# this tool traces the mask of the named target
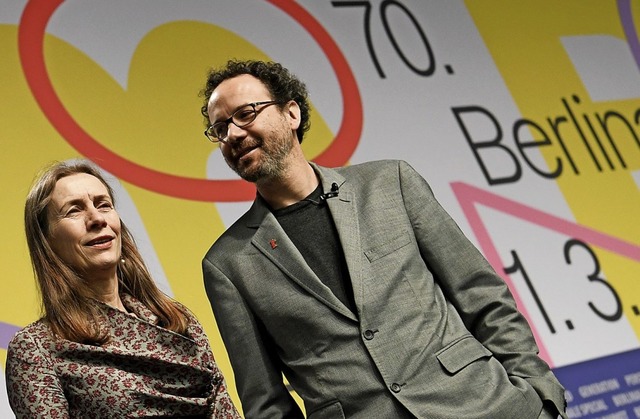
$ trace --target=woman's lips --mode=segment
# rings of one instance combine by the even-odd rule
[[[101,236],[87,242],[85,245],[87,246],[96,247],[103,247],[110,244],[111,242],[114,238],[111,236]]]

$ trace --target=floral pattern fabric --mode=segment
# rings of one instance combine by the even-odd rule
[[[203,328],[196,318],[189,314],[189,326],[185,337],[157,325],[157,317],[131,296],[121,295],[128,314],[105,305],[111,338],[107,344],[100,346],[82,344],[53,337],[45,321],[40,320],[22,329],[13,339],[8,347],[6,376],[9,401],[17,418],[140,418],[144,417],[201,418],[240,418],[229,396],[224,379],[216,364]]]

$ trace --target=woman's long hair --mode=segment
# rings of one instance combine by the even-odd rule
[[[50,234],[48,207],[57,181],[62,178],[79,173],[85,173],[95,177],[104,184],[113,201],[113,191],[99,171],[91,164],[85,161],[58,162],[44,170],[36,179],[26,199],[24,219],[27,240],[33,269],[41,296],[43,316],[56,336],[69,340],[82,343],[100,345],[109,341],[109,337],[101,323],[104,313],[100,305],[95,303],[96,296],[80,272],[76,271],[66,264],[52,249],[49,242]],[[120,292],[126,292],[141,302],[158,317],[162,326],[177,333],[185,334],[187,326],[186,308],[161,292],[153,280],[138,250],[131,233],[121,220],[122,262],[117,269]]]

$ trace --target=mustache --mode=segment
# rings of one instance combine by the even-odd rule
[[[263,142],[262,138],[258,138],[250,140],[246,139],[241,141],[232,143],[231,146],[231,154],[234,158],[238,158],[243,155],[247,152],[258,147],[262,146]]]

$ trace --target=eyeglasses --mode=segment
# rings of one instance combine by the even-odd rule
[[[221,142],[225,143],[228,135],[228,127],[231,122],[239,128],[242,128],[252,123],[257,117],[259,111],[266,108],[266,106],[256,111],[256,106],[263,105],[270,105],[280,103],[277,101],[261,101],[245,104],[238,109],[226,120],[217,122],[214,124],[209,126],[204,132],[205,136],[213,143]]]

